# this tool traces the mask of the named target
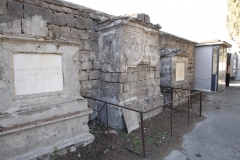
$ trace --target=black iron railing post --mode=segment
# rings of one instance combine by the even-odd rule
[[[190,114],[189,109],[190,111],[189,106],[190,100],[190,96],[188,96],[188,127],[189,125],[189,118]]]
[[[170,120],[171,134],[171,139],[173,137],[172,128],[173,124],[172,126],[173,121],[172,123],[172,117],[173,107],[173,103],[172,101],[170,108],[171,112],[170,110]]]
[[[143,117],[143,113],[142,112],[140,113],[141,119],[141,128],[142,136],[142,140],[143,154],[144,159],[146,157],[145,148],[145,143],[144,130],[144,126]]]
[[[202,114],[202,92],[200,92],[200,118]]]
[[[107,126],[107,131],[109,131],[108,118],[108,104],[106,102],[106,114]]]

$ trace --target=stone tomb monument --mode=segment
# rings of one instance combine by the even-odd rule
[[[0,138],[0,151],[1,159],[33,159],[40,155],[46,154],[54,151],[54,148],[60,149],[75,144],[81,144],[85,145],[93,141],[94,137],[89,133],[88,122],[88,115],[93,112],[87,105],[87,100],[82,98],[80,95],[79,70],[79,44],[72,42],[59,42],[49,41],[42,38],[36,38],[32,36],[19,35],[15,36],[10,34],[0,34],[0,64],[1,68],[0,91],[0,123],[1,127]],[[40,17],[34,16],[39,20],[35,22],[39,24],[36,33],[43,33],[39,31],[46,31],[45,34],[49,32],[45,29],[46,23]]]
[[[159,65],[160,56],[159,51],[159,26],[155,26],[150,23],[148,15],[142,14],[137,16],[137,18],[129,17],[117,17],[103,21],[98,23],[98,31],[100,32],[99,43],[99,48],[100,52],[99,58],[101,62],[101,82],[100,95],[102,99],[115,103],[142,111],[144,111],[160,105],[163,103],[160,88]],[[125,122],[129,132],[139,127],[138,122],[140,121],[139,116],[136,112],[131,111],[113,106],[109,107],[109,125],[115,128],[123,128]],[[161,112],[160,108],[144,115],[144,119],[151,117]],[[106,116],[103,111],[102,117]],[[103,105],[100,103],[99,107]]]

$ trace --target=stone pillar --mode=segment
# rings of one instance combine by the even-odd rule
[[[101,65],[101,85],[100,94],[102,99],[131,108],[142,110],[147,110],[162,104],[162,96],[160,91],[159,62],[160,57],[159,52],[159,28],[148,23],[139,22],[137,18],[125,17],[119,17],[117,18],[111,19],[98,23],[98,29],[100,33],[99,41],[99,45]],[[128,130],[129,128],[128,123],[134,119],[133,117],[130,121],[128,114],[135,118],[135,121],[139,121],[139,115],[125,110],[122,113],[122,109],[114,107],[109,107],[110,113],[110,125],[115,128],[123,128],[125,124],[123,120],[125,120]],[[144,119],[150,117],[160,112],[161,112],[161,109],[144,115]]]

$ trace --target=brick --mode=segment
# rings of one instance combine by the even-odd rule
[[[80,71],[79,78],[79,80],[88,80],[88,73],[85,71]]]
[[[67,26],[73,28],[75,28],[75,18],[73,14],[66,14],[67,20]]]
[[[136,85],[139,83],[135,82],[131,82],[131,89],[137,89],[137,88],[142,86],[140,85],[141,86]]]
[[[91,72],[87,75],[89,75],[89,78],[90,80],[95,79],[99,79],[100,77],[100,71],[98,70],[96,71],[89,71]]]
[[[131,72],[127,73],[128,81],[128,82],[132,82],[133,80],[133,74],[134,73]]]
[[[13,17],[17,19],[23,18],[23,4],[22,2],[10,1],[8,3],[8,9],[7,13],[8,15]]]
[[[76,27],[82,29],[92,30],[93,28],[93,23],[92,19],[84,18],[80,16],[79,15],[76,19]]]
[[[108,64],[106,63],[101,63],[101,71],[103,72],[107,72],[108,70]]]
[[[94,61],[98,60],[97,59],[98,52],[92,51],[90,53],[90,60]]]
[[[55,13],[53,17],[53,23],[57,25],[64,26],[67,24],[67,18],[65,13]]]

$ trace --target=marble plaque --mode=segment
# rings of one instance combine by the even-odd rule
[[[39,93],[51,92],[55,91],[59,91],[63,90],[63,85],[62,64],[61,55],[53,54],[29,54],[19,53],[17,54],[13,54],[13,62],[14,78],[15,94],[17,95],[21,95]]]
[[[131,111],[132,110],[122,109],[124,118],[128,132],[129,133],[130,133],[134,130],[140,127],[139,126],[137,115],[137,112]]]
[[[176,63],[176,81],[179,81],[184,80],[185,74],[185,63]]]

